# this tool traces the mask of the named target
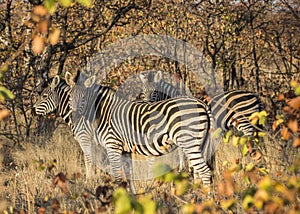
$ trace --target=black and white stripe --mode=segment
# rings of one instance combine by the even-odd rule
[[[71,127],[73,134],[76,132],[76,128],[73,123],[72,118],[74,118],[72,115],[72,110],[70,104],[71,87],[67,84],[65,80],[58,78],[60,77],[55,77],[52,82],[47,88],[43,90],[40,96],[34,105],[34,110],[37,115],[46,115],[50,113],[55,112],[59,116]],[[81,135],[82,138],[75,138],[79,143],[84,153],[84,158],[87,178],[92,175],[92,157],[91,146],[85,148],[81,146],[85,145],[84,141],[85,142],[91,142],[92,134]],[[91,129],[89,133],[94,133]]]
[[[251,92],[240,90],[233,90],[221,93],[220,93],[212,97],[208,103],[214,118],[215,127],[220,127],[224,131],[226,131],[233,127],[234,127],[239,131],[243,132],[244,135],[248,136],[252,136],[255,130],[255,129],[249,120],[249,118],[253,113],[261,111],[262,105],[260,100],[257,94]],[[143,84],[143,93],[147,95],[146,97],[146,101],[155,102],[177,96],[182,93],[176,88],[162,79],[162,75],[161,71],[155,72],[152,71],[150,72],[141,73],[140,78]],[[204,98],[202,100],[206,102]],[[147,87],[150,85],[152,87]]]
[[[60,109],[60,105],[67,103],[72,107],[72,128],[74,135],[77,139],[89,138],[91,136],[100,144],[105,148],[116,180],[122,180],[121,157],[123,152],[135,153],[147,156],[160,156],[169,153],[177,147],[181,149],[188,158],[191,165],[194,169],[194,177],[202,179],[204,185],[210,185],[211,171],[203,159],[202,148],[203,144],[206,140],[210,126],[210,112],[208,106],[202,101],[188,97],[178,97],[150,104],[146,103],[137,103],[128,101],[118,96],[109,88],[94,83],[94,76],[85,81],[85,87],[77,85],[70,91],[70,100],[65,100],[57,99],[56,107]],[[61,88],[67,87],[65,81],[61,80],[57,83],[52,83],[57,87],[51,87],[51,93],[60,94]],[[50,103],[47,98],[35,105],[36,111],[42,114],[42,103]],[[89,141],[79,141],[82,148],[88,148]],[[45,108],[45,113],[50,111]]]

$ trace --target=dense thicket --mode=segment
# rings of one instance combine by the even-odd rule
[[[62,74],[66,71],[76,72],[85,66],[87,61],[95,54],[108,45],[120,39],[141,34],[150,34],[167,35],[187,42],[195,46],[211,64],[212,78],[212,87],[221,84],[215,80],[220,79],[225,90],[236,88],[244,88],[255,91],[267,96],[268,107],[274,111],[277,93],[289,91],[290,80],[299,78],[300,36],[299,1],[263,1],[259,0],[245,1],[158,1],[96,1],[93,7],[88,8],[75,4],[67,8],[57,5],[56,11],[52,14],[44,14],[40,11],[33,10],[37,2],[33,1],[16,1],[10,0],[1,2],[1,32],[0,36],[1,62],[2,70],[6,71],[3,78],[2,84],[15,94],[15,99],[6,101],[5,105],[12,113],[8,123],[2,125],[1,134],[14,140],[18,141],[33,134],[32,128],[36,126],[31,110],[34,99],[41,84],[56,73]],[[194,79],[185,67],[172,60],[152,57],[145,57],[132,59],[111,70],[108,78],[113,79],[117,85],[132,73],[151,68],[165,70],[178,73],[188,84],[193,86]],[[32,49],[32,45],[37,45],[38,49]],[[116,78],[117,75],[125,76]]]

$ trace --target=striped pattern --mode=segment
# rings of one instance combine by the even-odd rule
[[[231,127],[235,127],[238,131],[242,131],[244,135],[248,136],[252,136],[255,130],[255,129],[248,119],[252,113],[261,111],[262,107],[261,101],[257,95],[253,93],[247,91],[239,90],[234,90],[217,94],[213,97],[211,99],[208,103],[214,118],[214,122],[216,127],[221,127],[223,131],[228,131]],[[161,79],[156,78],[156,82],[153,82],[152,76],[156,75],[149,71],[149,82],[152,82],[151,88],[147,88],[144,83],[146,78],[141,79],[144,85],[143,89],[145,94],[149,94],[148,101],[153,102],[160,101],[170,97],[174,97],[180,94],[179,90],[174,87],[170,84]],[[147,76],[144,73],[143,76]]]
[[[208,106],[202,101],[187,97],[178,97],[150,104],[130,102],[119,97],[109,88],[92,83],[86,88],[77,85],[69,91],[70,99],[66,100],[57,99],[56,107],[61,109],[60,105],[68,103],[72,109],[73,121],[72,130],[76,139],[88,139],[91,137],[105,148],[116,180],[120,181],[123,177],[121,165],[121,157],[123,152],[135,153],[151,157],[163,155],[168,153],[179,147],[188,158],[190,163],[194,169],[194,177],[202,179],[204,185],[210,185],[211,171],[203,159],[202,148],[203,144],[206,140],[210,126],[209,120],[211,116]],[[52,93],[60,94],[61,89],[67,87],[65,81],[61,80],[55,88],[51,88]],[[42,107],[41,103],[51,103],[48,98],[41,101],[35,107],[37,112],[42,115]],[[85,140],[79,141],[85,153],[86,152],[90,142]],[[90,77],[87,82],[93,82]],[[49,112],[46,107],[44,112]]]
[[[221,127],[224,131],[228,130],[232,127],[234,127],[239,131],[241,131],[244,135],[248,136],[252,136],[255,130],[254,126],[250,123],[249,118],[253,113],[261,111],[262,107],[261,101],[257,95],[253,93],[247,91],[239,90],[230,91],[218,94],[211,99],[209,103],[212,112],[215,119],[216,126]]]
[[[46,115],[52,112],[56,112],[56,114],[62,118],[71,128],[73,134],[77,132],[76,128],[73,124],[72,118],[74,118],[72,114],[72,110],[70,106],[70,101],[71,87],[63,80],[58,77],[55,77],[52,82],[47,88],[43,90],[40,96],[34,106],[34,110],[37,115]],[[89,144],[89,147],[82,147],[82,146],[87,144],[84,142],[88,142],[91,144],[93,134],[88,135],[79,135],[83,138],[77,138],[74,136],[77,141],[78,141],[84,153],[84,158],[86,169],[86,173],[87,177],[91,177],[92,173],[92,159],[93,151],[91,151],[93,147]],[[94,132],[90,130],[91,133]]]
[[[57,114],[62,117],[67,124],[71,126],[72,122],[71,121],[71,114],[72,112],[69,103],[68,103],[70,99],[70,92],[71,88],[64,82],[66,81],[62,81],[56,86],[54,86],[54,82],[47,88],[43,90],[43,91],[34,106],[35,113],[38,115],[46,115],[52,112],[57,111]]]

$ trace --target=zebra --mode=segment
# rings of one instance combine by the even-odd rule
[[[255,129],[251,123],[248,118],[254,113],[262,110],[263,106],[258,95],[254,93],[248,91],[240,90],[232,90],[217,94],[208,100],[204,97],[199,98],[208,104],[214,117],[214,122],[216,127],[221,127],[223,131],[227,131],[234,126],[238,131],[240,131],[246,136],[253,136]],[[140,79],[143,84],[143,92],[138,96],[143,96],[144,93],[144,100],[150,102],[155,102],[170,98],[172,97],[185,95],[172,85],[166,82],[162,78],[162,71],[150,72],[144,72],[140,74]]]
[[[53,108],[62,109],[61,105],[66,105],[65,108],[69,110],[71,109],[72,119],[69,119],[73,133],[76,138],[83,139],[87,135],[91,135],[91,129],[95,139],[106,151],[113,173],[116,183],[123,180],[121,164],[121,156],[123,152],[142,154],[146,156],[160,156],[169,153],[177,147],[180,147],[194,168],[194,179],[201,179],[204,186],[210,186],[211,182],[211,170],[203,159],[202,148],[205,142],[211,125],[209,119],[211,114],[207,105],[202,101],[189,97],[178,97],[154,103],[137,103],[126,100],[119,96],[110,88],[95,83],[96,79],[94,75],[84,80],[84,86],[76,84],[70,80],[63,80],[57,75],[53,80],[49,88],[46,92],[48,96],[42,96],[40,100],[35,106],[35,111],[39,114],[44,114],[54,110]],[[81,145],[82,148],[89,147],[89,141],[79,142],[79,143],[88,145]],[[67,96],[63,95],[67,92]]]
[[[72,110],[70,105],[70,101],[71,86],[68,85],[65,80],[54,77],[50,85],[42,91],[39,97],[33,107],[35,115],[46,115],[52,112],[56,111],[57,116],[61,117],[65,122],[71,129],[74,136],[75,129],[74,131],[75,127],[72,120]],[[90,178],[92,174],[92,159],[91,155],[89,151],[86,150],[89,148],[81,148],[84,152],[84,161],[86,169],[86,178]],[[86,138],[83,139],[75,138],[79,143],[80,146],[82,146],[81,142],[86,141],[91,141],[91,135],[86,135]],[[67,71],[66,78],[73,78],[69,75],[73,75]]]
[[[234,127],[239,131],[242,132],[244,136],[253,136],[256,129],[251,123],[248,118],[254,113],[262,110],[263,106],[257,94],[250,92],[242,90],[233,90],[219,93],[208,100],[206,97],[201,97],[200,99],[207,103],[210,108],[213,117],[212,122],[213,120],[214,125],[213,129],[220,127],[224,133]],[[141,73],[139,77],[143,85],[143,92],[138,96],[143,96],[144,93],[144,100],[148,102],[155,102],[181,95],[183,94],[176,88],[162,79],[162,71],[155,71],[145,72]],[[255,154],[255,148],[252,148],[252,151],[249,152],[251,156]],[[183,160],[180,160],[180,169],[182,169],[183,164]]]
[[[183,95],[187,95],[185,94],[180,93],[179,89],[175,88],[173,85],[168,83],[163,80],[163,75],[162,71],[158,70],[159,71],[152,71],[144,72],[140,73],[139,77],[142,83],[142,87],[143,91],[136,97],[138,98],[142,97],[145,102],[155,102]]]

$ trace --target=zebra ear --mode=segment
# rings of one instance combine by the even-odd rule
[[[59,84],[60,80],[60,79],[59,75],[56,75],[53,79],[50,86],[53,91],[58,84]]]
[[[75,85],[74,79],[72,74],[71,73],[67,71],[65,75],[65,80],[67,84],[71,87],[74,87]]]
[[[94,83],[95,83],[96,79],[95,75],[94,75],[90,77],[86,80],[85,79],[84,86],[87,88],[91,87]]]
[[[141,81],[143,84],[147,83],[148,79],[148,74],[149,73],[143,72],[139,74],[139,77]]]
[[[159,82],[158,81],[163,79],[163,74],[161,70],[159,70],[154,74],[154,78],[153,78],[155,83]]]

